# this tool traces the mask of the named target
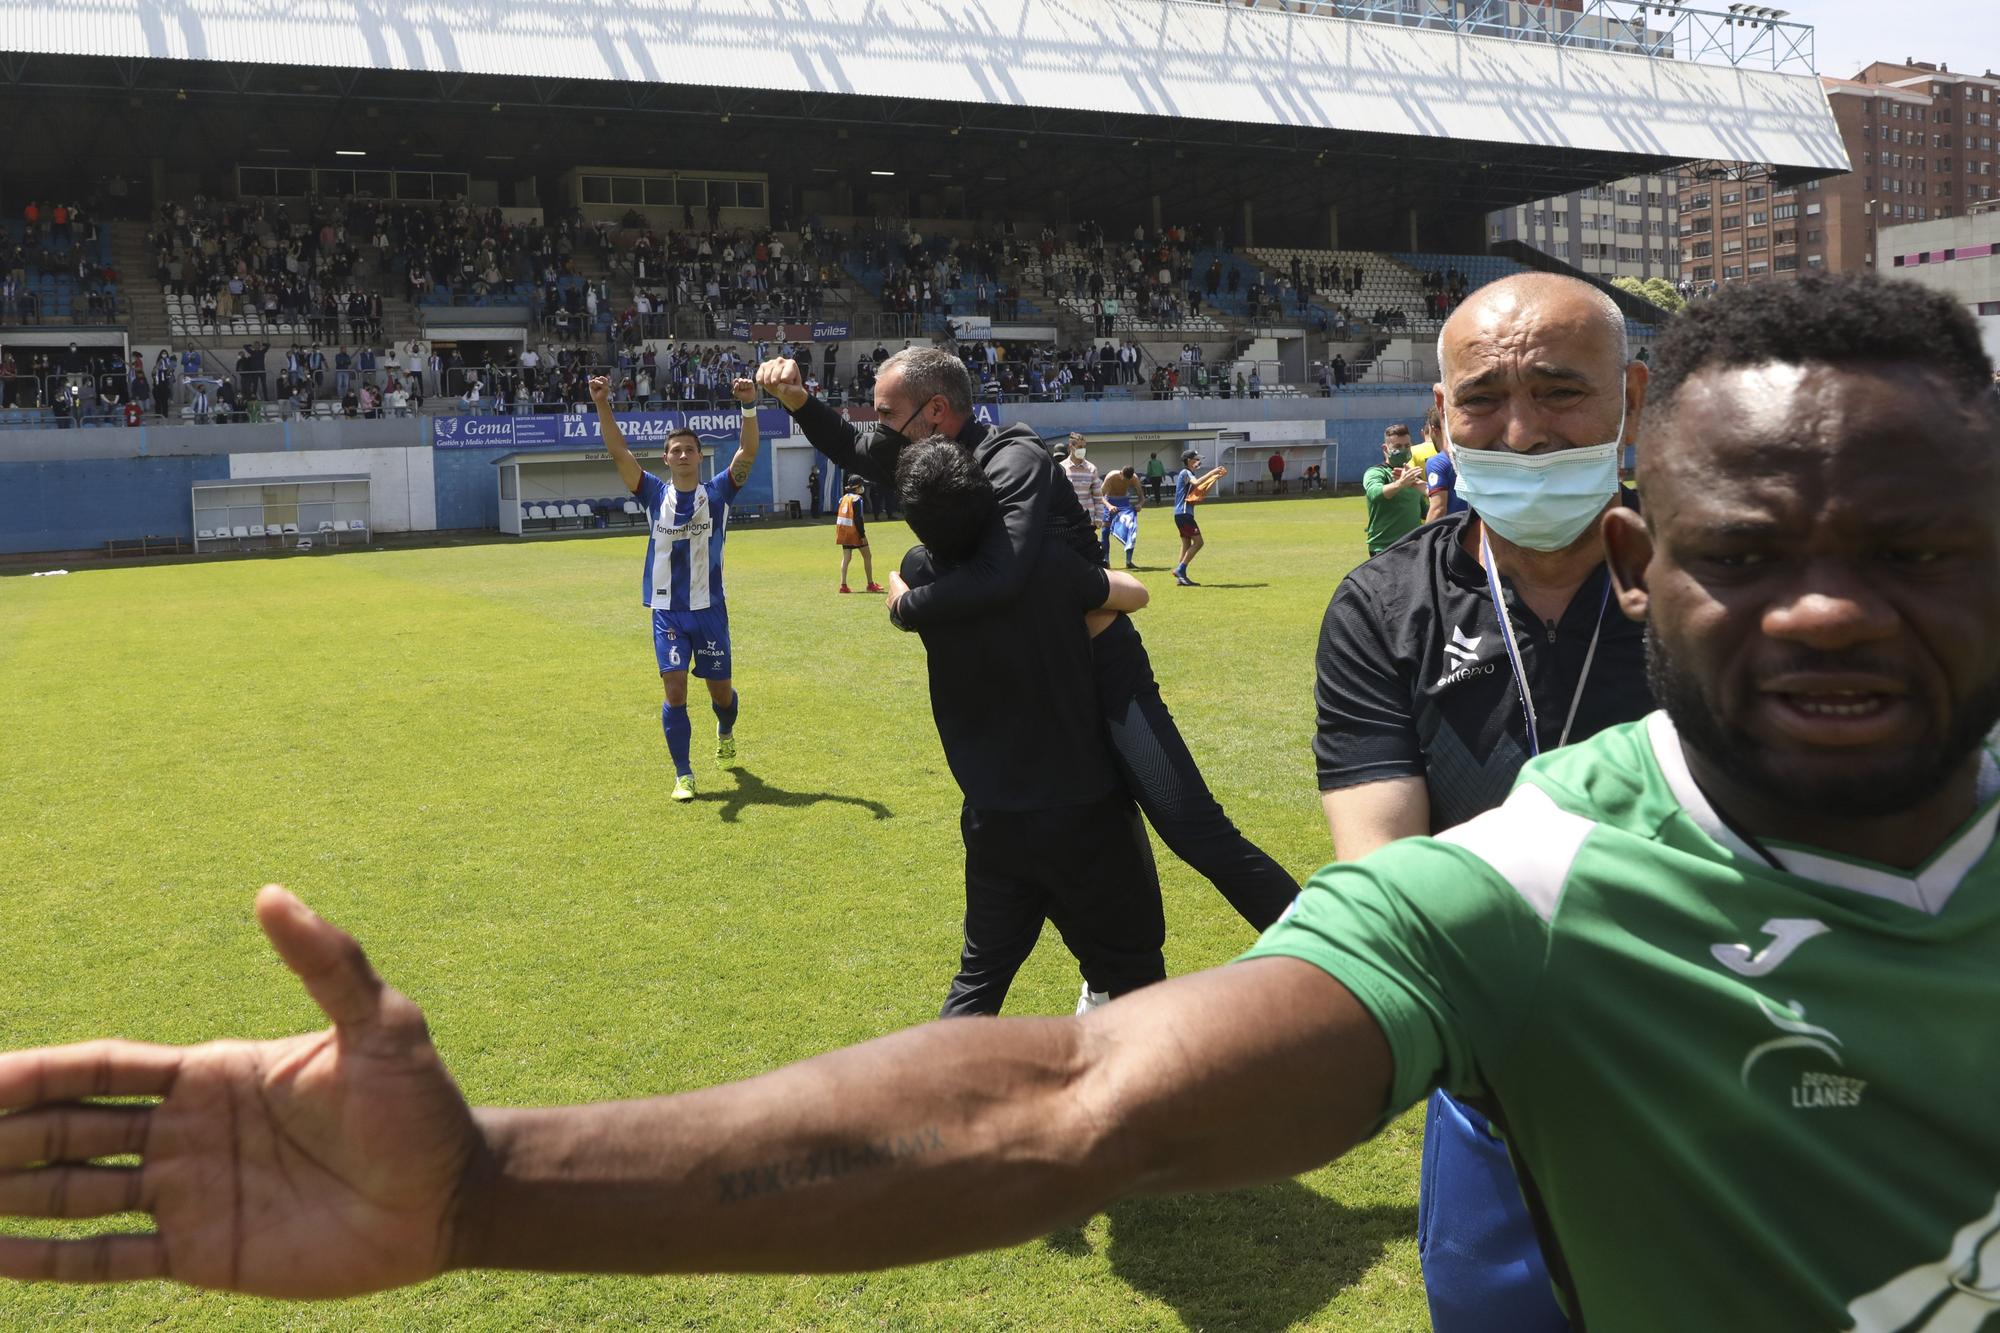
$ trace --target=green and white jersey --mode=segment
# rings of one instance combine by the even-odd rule
[[[1987,754],[1977,815],[1915,875],[1777,843],[1753,848],[1727,827],[1693,782],[1674,727],[1659,713],[1530,762],[1505,805],[1436,838],[1401,841],[1361,862],[1326,867],[1247,956],[1291,956],[1320,966],[1354,993],[1378,1021],[1393,1051],[1396,1079],[1385,1121],[1439,1086],[1488,1113],[1507,1138],[1552,1266],[1579,1323],[1595,1329],[2000,1331],[2000,852],[2000,766]]]

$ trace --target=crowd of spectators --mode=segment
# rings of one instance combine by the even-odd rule
[[[410,301],[420,304],[442,290],[476,299],[556,289],[564,278],[575,276],[574,253],[589,233],[581,213],[573,209],[550,219],[512,221],[500,208],[476,209],[460,201],[431,209],[411,205],[377,206],[377,244],[386,244],[406,278]]]
[[[0,406],[10,410],[45,410],[59,429],[82,424],[122,424],[130,407],[142,414],[150,392],[143,360],[135,353],[127,363],[112,349],[84,347],[71,343],[68,348],[0,351]]]
[[[1441,322],[1447,318],[1463,300],[1468,290],[1468,279],[1454,267],[1439,271],[1425,271],[1421,277],[1428,318]]]
[[[31,199],[22,207],[20,239],[16,240],[10,228],[0,249],[0,319],[36,324],[51,316],[77,318],[93,323],[117,317],[119,273],[111,266],[100,262],[99,225],[76,204]],[[57,276],[73,280],[72,309],[46,309],[42,279]]]
[[[357,341],[381,336],[381,298],[366,285],[382,271],[384,259],[376,236],[355,225],[350,205],[323,206],[310,199],[295,209],[283,203],[213,203],[198,195],[190,204],[163,203],[146,238],[155,259],[155,276],[164,291],[195,299],[201,322],[213,324],[243,317],[307,326],[313,339],[338,341],[345,320],[347,336]]]
[[[549,222],[513,222],[498,208],[476,209],[460,201],[426,204],[362,200],[283,202],[212,202],[197,196],[191,204],[163,204],[147,240],[156,258],[156,275],[164,290],[195,298],[204,324],[255,314],[268,322],[301,323],[321,342],[382,340],[382,290],[400,278],[404,294],[415,303],[458,292],[474,298],[525,292],[572,274],[571,252],[578,243],[581,217],[573,213]]]
[[[1110,238],[1095,221],[1079,226],[1074,249],[1062,253],[1053,230],[1045,227],[1038,240],[1038,272],[1043,295],[1091,301],[1102,331],[1114,326],[1115,314],[1102,303],[1116,302],[1115,312],[1159,324],[1176,324],[1202,313],[1205,289],[1211,304],[1217,286],[1206,286],[1196,270],[1195,253],[1202,243],[1196,229],[1178,224],[1154,232],[1136,225],[1130,237]],[[1220,282],[1220,262],[1212,262],[1206,271]],[[1227,237],[1218,229],[1212,238],[1217,248],[1223,248]],[[1240,280],[1232,269],[1228,278],[1232,293]]]
[[[590,402],[588,378],[601,374],[610,378],[613,402],[621,408],[646,409],[698,406],[725,407],[733,401],[729,388],[735,379],[748,375],[769,349],[754,349],[749,356],[732,345],[650,344],[619,348],[608,363],[601,352],[580,344],[552,345],[525,350],[518,358],[494,357],[474,365],[446,365],[441,373],[447,390],[455,393],[461,412],[523,413],[570,411]]]
[[[630,279],[634,297],[617,318],[611,342],[627,348],[687,330],[675,316],[684,311],[696,313],[701,338],[725,337],[732,322],[764,323],[813,321],[824,316],[828,293],[838,285],[839,270],[821,254],[817,229],[809,224],[796,251],[769,229],[720,228],[655,231],[635,211],[620,229],[600,222],[594,232],[610,270]],[[544,292],[543,321],[558,330],[584,316],[583,329],[597,328],[596,313],[608,295],[602,288],[583,293]]]
[[[995,230],[970,238],[951,236],[926,237],[915,221],[879,220],[866,230],[858,224],[842,241],[847,261],[861,268],[882,271],[882,310],[900,320],[905,332],[914,331],[926,316],[945,316],[969,306],[974,314],[1007,319],[1019,317],[1020,289],[1006,280],[1008,269],[1027,257],[1026,244],[1006,230]]]

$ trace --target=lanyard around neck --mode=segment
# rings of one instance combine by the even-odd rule
[[[1483,523],[1480,534],[1481,556],[1492,602],[1502,630],[1503,640],[1525,719],[1531,757],[1542,753],[1535,710],[1524,663],[1501,588],[1500,579]],[[1606,577],[1594,629],[1556,748],[1567,744],[1585,687],[1590,676],[1608,602],[1611,581]]]

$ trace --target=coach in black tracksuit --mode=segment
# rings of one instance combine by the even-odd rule
[[[1041,439],[1025,424],[997,428],[973,419],[970,378],[960,360],[934,348],[912,348],[887,359],[878,369],[873,398],[880,421],[860,429],[805,391],[797,363],[781,359],[760,365],[756,380],[786,408],[815,447],[842,467],[883,485],[893,485],[896,459],[910,440],[940,434],[976,451],[998,501],[998,517],[983,530],[974,556],[925,587],[913,588],[889,607],[899,628],[920,629],[993,611],[1018,598],[1047,539],[1065,543],[1088,561],[1098,552],[1090,524]],[[1211,881],[1248,923],[1261,930],[1276,920],[1297,894],[1296,881],[1237,830],[1210,792],[1160,695],[1143,642],[1128,618],[1122,617],[1092,642],[1095,683],[1121,779],[1170,850]],[[1031,689],[1049,689],[1048,682],[1030,681]]]
[[[1164,978],[1164,917],[1154,859],[1133,800],[1122,785],[1093,692],[1058,688],[1018,690],[1021,676],[1048,681],[1081,680],[1091,674],[1090,630],[1144,604],[1145,590],[1136,580],[1084,561],[1062,540],[1045,539],[1019,596],[990,613],[922,629],[933,712],[947,763],[965,798],[960,820],[965,853],[964,947],[941,1016],[996,1013],[1048,921],[1053,921],[1085,978],[1078,1012]],[[919,541],[889,578],[892,590],[926,588],[968,558],[995,506],[981,457],[1012,446],[994,436],[974,451],[940,436],[903,449],[898,468],[899,494]]]

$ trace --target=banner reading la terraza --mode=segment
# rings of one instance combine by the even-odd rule
[[[487,415],[438,416],[431,419],[432,445],[437,448],[575,449],[593,447],[601,442],[600,422],[594,412],[521,416]],[[629,445],[661,448],[671,432],[685,427],[704,437],[734,436],[741,430],[741,414],[728,411],[619,412],[615,417]],[[789,419],[781,408],[759,408],[756,420],[765,439],[792,433]]]

